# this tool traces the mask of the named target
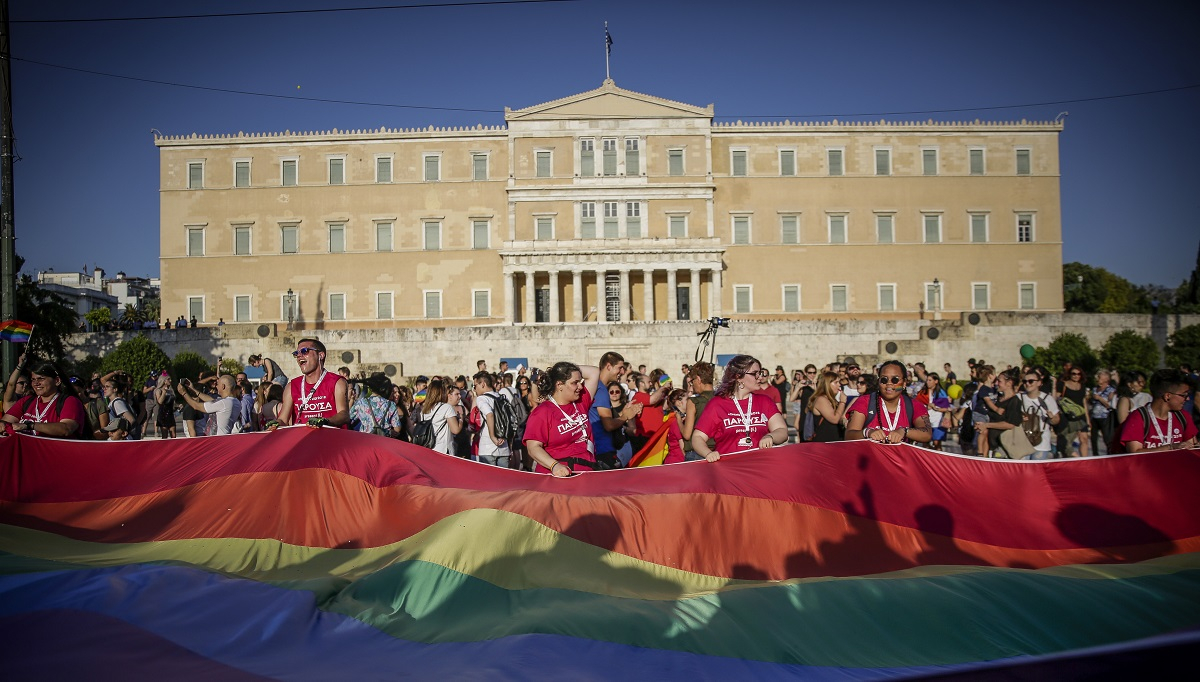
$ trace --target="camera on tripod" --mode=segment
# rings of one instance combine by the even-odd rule
[[[710,326],[714,327],[718,327],[729,328],[730,318],[713,317],[708,320]]]

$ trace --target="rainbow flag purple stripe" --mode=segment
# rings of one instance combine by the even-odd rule
[[[16,320],[7,320],[0,323],[0,340],[5,340],[17,343],[27,343],[30,339],[34,325]]]

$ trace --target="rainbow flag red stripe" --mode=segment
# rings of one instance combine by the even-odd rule
[[[5,340],[17,343],[27,343],[30,339],[34,325],[16,320],[7,320],[0,323],[0,340]]]
[[[12,679],[82,679],[102,665],[120,666],[123,676],[183,679],[337,679],[378,676],[381,669],[442,678],[528,679],[530,671],[567,679],[882,679],[940,675],[1002,680],[1018,665],[1051,680],[1078,672],[1081,659],[1132,679],[1194,659],[1200,632],[1200,450],[1043,462],[985,460],[865,442],[794,445],[680,465],[586,473],[565,480],[491,467],[370,435],[304,427],[237,436],[142,442],[65,442],[22,436],[0,439],[0,655]]]

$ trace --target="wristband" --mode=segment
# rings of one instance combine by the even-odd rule
[[[328,419],[321,417],[311,417],[307,420],[306,424],[311,427],[318,427],[323,426],[328,424]]]
[[[272,420],[265,423],[264,426],[265,428],[269,429],[273,427],[279,427],[281,423],[277,420]]]
[[[902,441],[908,439],[908,437],[909,427],[904,427],[904,433],[903,431]]]

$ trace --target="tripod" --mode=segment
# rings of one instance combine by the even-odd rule
[[[715,365],[715,345],[718,329],[722,327],[729,328],[729,318],[712,317],[708,321],[708,325],[706,329],[698,333],[700,337],[693,361],[698,362],[703,361],[706,351],[708,355],[708,363]]]

